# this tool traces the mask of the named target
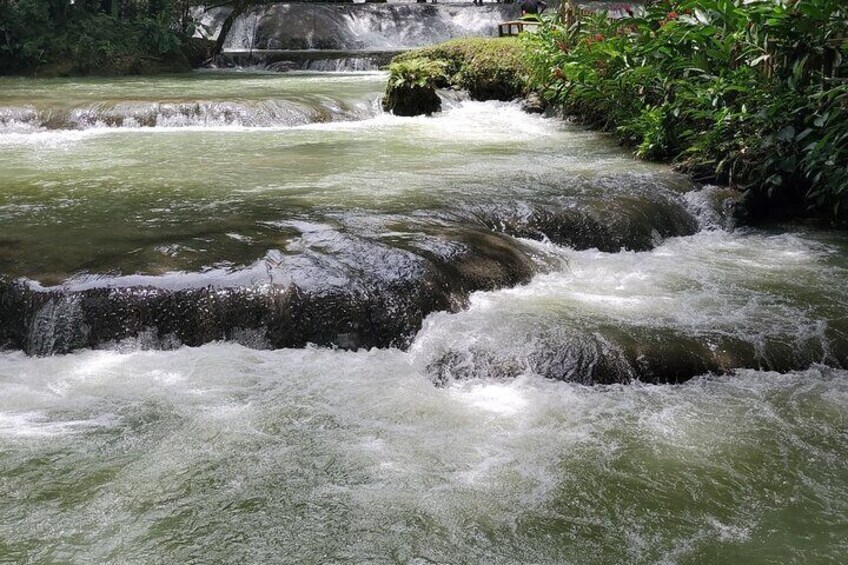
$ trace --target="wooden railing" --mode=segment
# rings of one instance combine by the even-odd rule
[[[502,37],[519,35],[521,33],[525,31],[530,31],[539,25],[539,22],[527,20],[512,20],[514,21],[509,21],[498,24],[498,35]]]

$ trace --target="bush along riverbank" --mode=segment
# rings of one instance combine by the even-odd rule
[[[412,50],[396,57],[390,66],[390,78],[383,104],[385,109],[399,115],[411,115],[430,114],[439,110],[442,104],[435,93],[437,88],[450,88],[464,90],[475,100],[512,100],[524,97],[531,92],[529,86],[530,71],[524,45],[516,38],[469,38],[449,41],[438,45]]]
[[[194,31],[187,3],[176,0],[149,0],[130,3],[117,0],[98,2],[51,2],[47,0],[20,0],[0,3],[0,74],[19,74],[44,76],[149,74],[186,71],[198,66],[210,56],[214,43],[190,38]]]
[[[698,180],[732,186],[745,191],[748,220],[752,221],[810,215],[844,226],[848,216],[848,8],[842,0],[680,0],[662,0],[630,17],[611,21],[603,13],[566,24],[547,19],[536,34],[524,34],[531,88],[541,93],[546,100],[592,125],[613,132],[642,158],[671,162]]]

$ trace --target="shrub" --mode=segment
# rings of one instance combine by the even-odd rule
[[[0,0],[0,73],[25,72],[39,72],[52,67],[78,73],[119,74],[138,71],[150,65],[188,65],[181,52],[182,34],[191,31],[191,25],[179,13],[180,4],[174,0],[155,0],[132,2],[53,2],[46,0]]]
[[[424,58],[408,58],[402,61],[393,62],[390,66],[390,77],[387,85],[386,94],[382,103],[384,110],[403,116],[429,115],[441,110],[441,100],[436,91],[438,85],[444,82],[445,78],[444,70],[447,64],[442,61],[431,60]]]
[[[748,190],[756,201],[791,202],[800,194],[815,212],[845,219],[848,196],[848,95],[846,81],[848,74],[848,8],[843,0],[662,0],[630,17],[611,21],[602,13],[567,26],[547,18],[538,33],[524,36],[532,84],[547,98],[596,126],[614,131],[643,158],[672,161],[702,180],[719,180]]]

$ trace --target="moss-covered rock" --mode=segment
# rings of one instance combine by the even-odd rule
[[[403,61],[393,62],[390,67],[390,76],[383,104],[384,110],[402,116],[430,115],[441,110],[441,100],[437,93],[437,85],[444,82],[445,63],[421,58],[409,58]]]
[[[441,100],[433,87],[401,86],[390,88],[383,100],[383,106],[384,110],[399,116],[408,116],[429,115],[441,111]]]
[[[453,40],[433,46],[413,50],[398,56],[393,61],[393,65],[404,65],[414,61],[429,61],[439,63],[442,67],[434,78],[434,85],[441,88],[450,87],[468,91],[471,97],[476,100],[512,100],[522,98],[529,92],[528,85],[529,70],[526,64],[522,45],[517,38],[468,38]]]

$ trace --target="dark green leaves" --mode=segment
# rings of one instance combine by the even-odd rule
[[[602,16],[589,17],[568,28],[548,20],[538,34],[526,37],[534,85],[555,102],[597,126],[613,130],[644,158],[670,160],[708,180],[730,183],[756,191],[807,189],[810,206],[825,213],[848,210],[848,33],[848,4],[842,0],[800,0],[794,3],[763,0],[659,0],[634,17],[611,21]],[[712,171],[709,179],[702,172]]]

